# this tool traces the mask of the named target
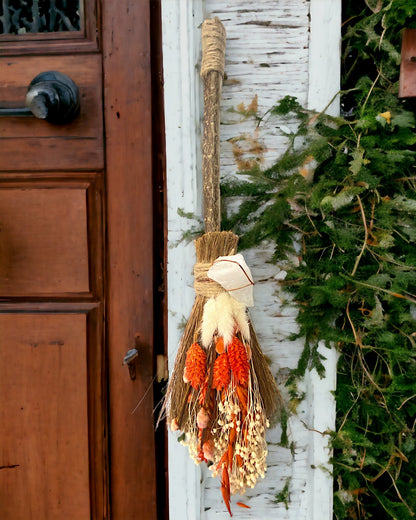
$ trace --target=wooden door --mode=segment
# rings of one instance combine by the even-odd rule
[[[153,413],[154,271],[152,155],[150,0],[47,2],[18,2],[3,2],[0,37],[0,106],[22,106],[30,80],[43,71],[58,71],[70,77],[80,89],[80,114],[73,122],[59,126],[31,117],[0,117],[0,519],[5,520],[46,520],[129,519],[152,520],[156,518],[156,481]],[[134,377],[122,363],[127,350],[135,347],[139,351]]]

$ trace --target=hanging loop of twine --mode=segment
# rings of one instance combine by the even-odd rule
[[[215,297],[226,290],[218,283],[208,278],[207,273],[213,263],[196,263],[194,267],[194,288],[196,295],[202,296],[208,298]]]
[[[211,71],[218,71],[223,77],[224,75],[225,51],[226,35],[224,27],[218,18],[205,20],[202,25],[201,38],[202,36],[202,52],[201,77],[203,78]]]

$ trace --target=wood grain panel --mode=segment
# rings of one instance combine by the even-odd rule
[[[111,465],[110,480],[112,520],[153,520],[157,517],[156,504],[156,482],[154,430],[152,418],[153,412],[153,274],[154,254],[153,231],[152,143],[151,120],[150,11],[149,2],[130,0],[122,3],[106,2],[103,11],[103,33],[112,36],[104,39],[104,76],[107,180],[108,292],[107,320],[110,325],[108,332],[110,440]],[[131,380],[127,368],[120,364],[127,350],[136,345],[140,351],[135,380]],[[132,411],[140,401],[140,406],[132,416]]]
[[[87,207],[86,188],[72,189],[62,187],[53,189],[41,188],[5,188],[0,190],[0,296],[26,296],[53,293],[76,293],[89,291],[89,277],[87,231]]]
[[[37,138],[20,138],[0,139],[0,171],[5,170],[18,171],[22,169],[28,170],[49,171],[55,171],[61,169],[87,170],[96,169],[101,170],[103,166],[102,148],[96,146],[97,142],[95,139],[79,139],[75,137],[65,137]]]
[[[102,91],[101,81],[102,77],[100,56],[94,54],[71,56],[40,56],[0,58],[0,106],[6,107],[23,106],[28,85],[39,73],[50,70],[56,70],[69,76],[80,88],[81,108],[80,115],[71,123],[63,125],[53,125],[45,121],[37,120],[33,117],[2,117],[0,135],[0,171],[16,171],[20,169],[42,170],[70,169],[74,170],[103,169]]]
[[[0,89],[12,87],[26,86],[27,87],[33,78],[40,73],[47,70],[57,70],[66,74],[71,77],[78,87],[93,86],[98,87],[97,76],[101,77],[101,62],[100,55],[96,54],[89,54],[82,56],[77,55],[47,56],[33,56],[0,58],[0,72],[1,84]]]
[[[100,123],[101,119],[100,108],[98,104],[96,88],[87,86],[80,89],[80,113],[74,121],[69,124],[63,125],[52,125],[34,117],[9,117],[1,120],[0,131],[0,138],[42,137],[74,137],[88,139],[97,139],[100,131]],[[10,107],[23,106],[26,97],[27,87],[18,87],[14,88],[4,89],[3,96],[1,99],[1,106],[6,108]]]
[[[86,315],[0,314],[0,425],[0,516],[1,520],[90,520],[87,394],[86,337]]]
[[[81,31],[41,33],[29,33],[16,35],[8,34],[0,35],[0,55],[6,55],[55,54],[61,54],[64,52],[68,54],[92,51],[96,51],[98,47],[100,12],[99,14],[100,3],[93,0],[83,0],[80,5],[81,13],[81,18],[83,22]]]

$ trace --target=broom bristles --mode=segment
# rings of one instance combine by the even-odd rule
[[[189,384],[184,382],[183,377],[187,350],[191,344],[198,341],[204,308],[207,298],[201,295],[196,295],[192,309],[179,345],[172,373],[170,377],[162,409],[161,416],[166,414],[169,426],[174,419],[178,428],[183,431],[186,426],[188,411],[188,399],[192,389]],[[270,418],[276,415],[281,407],[280,395],[266,359],[260,348],[254,329],[250,321],[252,360],[258,382],[260,395],[264,405],[266,416]],[[237,250],[238,236],[228,231],[206,233],[195,241],[197,263],[211,263],[219,257],[235,254]]]
[[[256,374],[258,383],[259,391],[263,404],[266,417],[270,420],[277,420],[279,414],[283,405],[283,401],[271,371],[266,357],[262,351],[254,328],[250,319],[250,344],[252,351],[252,360],[255,374]]]

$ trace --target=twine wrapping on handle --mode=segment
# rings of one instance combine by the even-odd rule
[[[209,71],[217,71],[223,78],[224,74],[225,52],[225,47],[226,35],[224,27],[221,23],[218,18],[210,20],[205,20],[202,25],[202,51],[201,76],[203,79]]]

